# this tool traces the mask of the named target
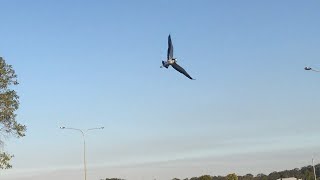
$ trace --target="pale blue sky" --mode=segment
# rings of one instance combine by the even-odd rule
[[[103,126],[104,130],[90,132],[87,137],[88,161],[91,180],[118,175],[130,179],[167,179],[174,176],[185,177],[201,175],[205,173],[213,175],[224,175],[231,172],[244,173],[270,173],[271,171],[298,167],[308,164],[312,155],[319,157],[319,138],[320,74],[303,71],[305,65],[320,67],[320,1],[285,0],[281,1],[204,1],[76,1],[14,1],[0,1],[1,12],[0,21],[0,55],[13,65],[19,77],[20,84],[17,88],[21,102],[17,120],[27,125],[28,130],[25,138],[7,140],[5,150],[15,154],[12,170],[0,172],[8,179],[25,177],[35,172],[46,177],[55,170],[53,179],[80,178],[82,163],[82,142],[80,133],[60,130],[58,126],[68,126],[82,129]],[[170,32],[178,61],[197,81],[191,81],[171,68],[160,70],[161,60],[166,59],[167,37]]]

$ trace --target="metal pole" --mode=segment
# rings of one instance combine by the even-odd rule
[[[315,180],[316,180],[316,175],[314,163],[314,159],[312,157],[312,163],[314,174],[314,176]]]
[[[84,163],[84,170],[85,178],[84,179],[86,180],[87,179],[87,175],[86,160],[86,149],[85,134],[84,135],[83,131],[80,130],[83,136],[83,142],[84,142],[83,146],[83,150],[84,154],[83,153]]]
[[[83,139],[83,153],[84,169],[84,180],[87,180],[87,174],[86,159],[86,147],[85,134],[81,129],[71,128],[64,127],[60,127],[60,129],[66,129],[80,131],[82,135]],[[105,128],[103,127],[99,127],[101,128],[91,128],[86,130],[85,132],[92,130],[101,129]]]

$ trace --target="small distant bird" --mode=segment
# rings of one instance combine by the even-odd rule
[[[183,74],[187,77],[192,80],[196,80],[194,79],[180,66],[176,63],[177,61],[177,59],[175,58],[173,58],[173,47],[170,34],[169,33],[168,40],[168,44],[167,57],[167,61],[162,61],[162,66],[160,66],[160,68],[164,67],[167,68],[171,65],[174,69]]]
[[[303,69],[308,70],[312,70],[312,68],[310,67],[306,67]]]

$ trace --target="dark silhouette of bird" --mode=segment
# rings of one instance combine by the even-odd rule
[[[310,67],[306,67],[303,69],[308,70],[312,70],[312,68]]]
[[[187,77],[192,80],[196,80],[192,78],[182,67],[177,64],[177,59],[175,58],[173,58],[173,47],[171,37],[169,33],[168,40],[168,46],[167,55],[167,59],[166,61],[162,61],[162,66],[160,66],[160,68],[164,67],[167,68],[171,65],[174,69],[183,74]]]

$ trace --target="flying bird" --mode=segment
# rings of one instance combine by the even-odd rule
[[[312,70],[312,68],[310,67],[306,67],[303,69],[308,70]]]
[[[174,69],[183,74],[187,77],[192,80],[196,80],[192,78],[182,67],[177,64],[177,59],[175,58],[173,58],[173,47],[170,34],[169,33],[168,40],[168,44],[167,57],[167,61],[162,61],[162,66],[160,66],[160,68],[164,67],[167,68],[171,65]]]

